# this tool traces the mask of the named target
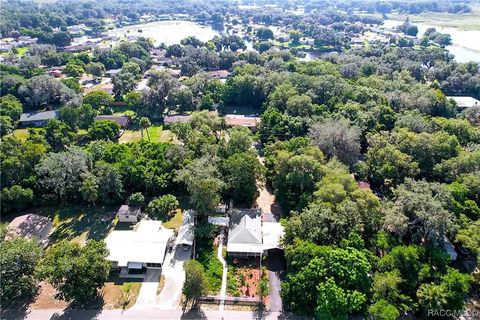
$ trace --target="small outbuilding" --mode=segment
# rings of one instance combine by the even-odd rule
[[[6,238],[9,239],[16,237],[23,237],[28,239],[37,241],[41,245],[44,247],[48,244],[49,237],[53,230],[53,225],[49,218],[42,216],[34,214],[27,214],[15,218],[7,227],[7,233]]]
[[[118,211],[116,215],[118,218],[120,223],[121,222],[127,222],[134,223],[138,222],[141,218],[142,216],[141,209],[137,207],[131,207],[128,205],[122,205]]]

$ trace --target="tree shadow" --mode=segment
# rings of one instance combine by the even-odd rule
[[[265,302],[262,302],[258,304],[252,312],[252,319],[255,320],[261,320],[265,319],[270,315],[270,311],[268,310],[267,309],[264,303]]]
[[[0,311],[0,319],[7,319],[18,320],[25,319],[28,315],[29,311],[28,309],[30,302],[25,302],[19,305],[15,305],[15,309],[11,308],[6,309],[2,307]]]
[[[207,317],[207,316],[203,310],[198,306],[194,305],[193,307],[186,312],[183,313],[180,319],[203,320],[209,319]]]
[[[97,319],[102,310],[102,308],[89,309],[77,309],[70,306],[63,310],[64,311],[60,314],[58,313],[54,313],[50,318],[50,320],[90,320]]]

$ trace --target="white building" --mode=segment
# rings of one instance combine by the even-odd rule
[[[127,205],[122,205],[118,211],[116,215],[119,219],[119,222],[126,222],[135,223],[139,221],[141,219],[142,215],[140,208],[131,207]]]
[[[262,235],[262,226],[260,210],[256,209],[241,210],[237,209],[231,210],[229,234],[228,235],[227,252],[229,256],[236,257],[257,257],[261,256],[263,252]]]
[[[191,248],[193,244],[194,240],[195,214],[196,216],[195,210],[186,210],[183,214],[183,220],[182,224],[179,229],[177,237],[174,245],[181,245],[183,250],[187,250]]]
[[[137,226],[136,230],[116,230],[111,232],[105,239],[109,252],[108,260],[112,262],[112,268],[118,268],[120,272],[120,276],[129,276],[137,274],[144,274],[148,268],[162,268],[167,249],[170,245],[173,238],[173,230],[163,227],[161,221],[149,220],[142,220]]]
[[[457,109],[462,110],[467,108],[476,107],[480,107],[480,101],[472,97],[466,96],[447,96],[447,99],[451,99],[454,100],[457,106]]]

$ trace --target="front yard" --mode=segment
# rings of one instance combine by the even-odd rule
[[[104,286],[100,289],[98,298],[90,303],[81,307],[92,308],[117,309],[122,308],[127,309],[131,307],[135,304],[142,283],[142,279],[127,279],[119,278],[117,275],[111,274]],[[40,289],[38,294],[34,301],[29,305],[33,309],[63,309],[69,306],[68,302],[56,299],[55,296],[56,290],[49,284],[43,281],[40,285]]]
[[[227,282],[227,295],[235,297],[254,298],[265,297],[268,293],[268,280],[266,271],[264,267],[261,269],[258,259],[244,259],[230,258],[226,260],[228,265]]]
[[[156,125],[148,128],[148,136],[146,131],[143,132],[143,139],[147,141],[149,136],[151,142],[166,142],[179,143],[178,139],[177,139],[175,134],[169,130],[163,130],[163,127],[160,125]],[[142,130],[138,129],[125,130],[125,131],[119,139],[119,143],[137,142],[142,140]]]

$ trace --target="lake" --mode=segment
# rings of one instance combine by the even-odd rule
[[[167,20],[165,21],[161,21],[132,25],[114,29],[108,31],[108,35],[111,36],[125,37],[131,35],[152,38],[155,45],[159,45],[162,43],[169,45],[180,43],[181,40],[189,36],[193,36],[204,42],[211,40],[214,36],[220,33],[209,26],[201,25],[192,21],[174,20]]]
[[[416,22],[411,24],[418,26],[418,36],[420,37],[429,28],[435,28],[438,32],[450,34],[452,39],[452,45],[445,48],[455,56],[455,60],[463,63],[471,61],[480,62],[480,31],[464,30],[448,27],[441,27],[426,23]],[[387,28],[392,28],[403,23],[405,21],[393,20],[385,20],[383,25]]]

